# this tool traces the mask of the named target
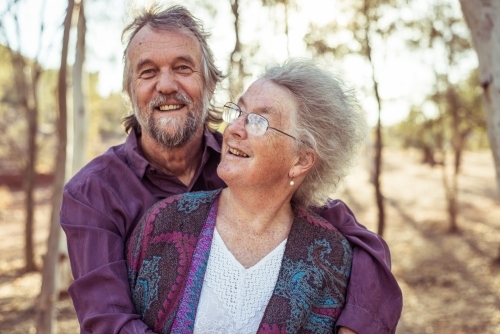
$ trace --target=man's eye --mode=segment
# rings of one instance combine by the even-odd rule
[[[179,73],[184,74],[189,74],[193,72],[193,71],[190,67],[185,65],[181,65],[181,66],[176,67],[176,71]]]
[[[148,78],[153,76],[155,72],[153,69],[148,69],[141,71],[140,76],[143,78]]]

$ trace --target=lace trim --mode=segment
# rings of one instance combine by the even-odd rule
[[[255,333],[258,328],[266,307],[273,292],[279,273],[286,243],[286,239],[256,264],[250,268],[246,269],[238,262],[227,248],[219,234],[215,228],[209,257],[195,322],[195,333]]]

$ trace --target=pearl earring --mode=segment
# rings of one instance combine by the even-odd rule
[[[294,181],[293,180],[294,176],[293,172],[291,178],[292,176],[292,180],[290,182],[290,186],[294,186]]]

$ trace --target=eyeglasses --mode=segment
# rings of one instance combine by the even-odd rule
[[[268,130],[266,129],[271,129],[294,139],[297,140],[296,138],[278,129],[269,126],[269,122],[264,116],[257,114],[253,113],[249,113],[243,112],[239,106],[231,102],[224,104],[222,116],[223,120],[230,124],[240,117],[242,113],[248,114],[245,121],[245,128],[247,132],[254,136],[261,136]]]

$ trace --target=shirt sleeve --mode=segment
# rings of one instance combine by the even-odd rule
[[[139,334],[146,333],[153,333],[139,318],[132,303],[127,274],[127,270],[124,251],[124,243],[123,232],[119,230],[117,222],[111,221],[106,215],[92,207],[82,199],[78,199],[65,188],[60,216],[61,225],[66,234],[69,254],[74,280],[68,291],[72,298],[81,328],[81,333],[120,333],[124,334],[133,333]]]
[[[353,247],[353,257],[350,280],[348,286],[345,306],[336,324],[337,329],[341,327],[347,327],[360,334],[395,333],[397,324],[402,312],[402,293],[394,276],[391,272],[391,261],[389,249],[385,241],[378,235],[370,231],[358,222],[348,207],[341,201],[329,200],[326,207],[316,210],[320,215],[331,223],[346,237]]]

